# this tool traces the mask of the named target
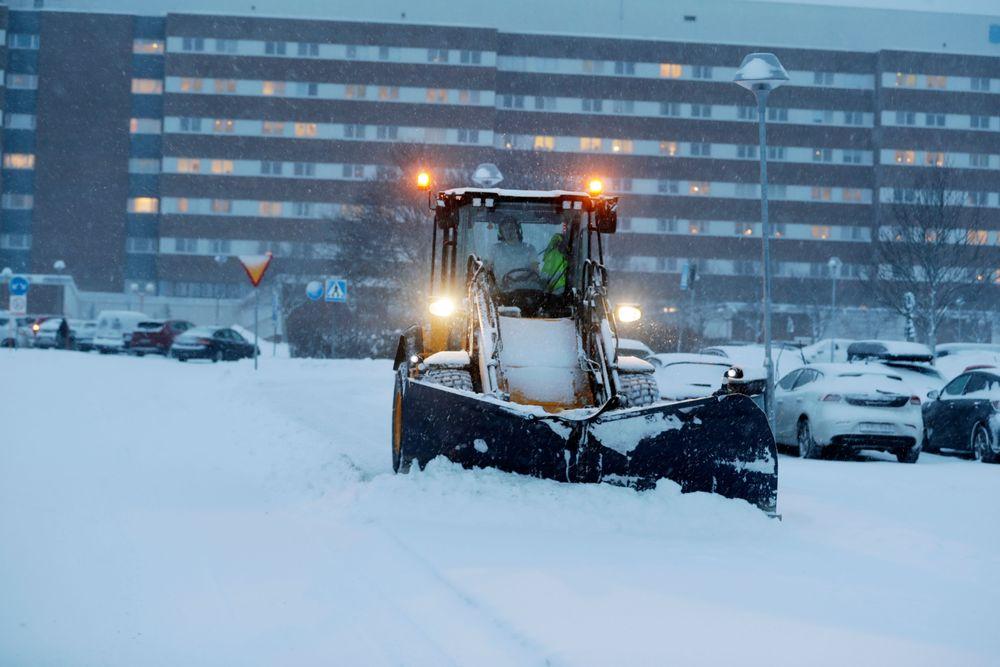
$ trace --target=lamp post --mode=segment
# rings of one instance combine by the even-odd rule
[[[215,314],[216,325],[220,324],[221,294],[221,290],[216,290],[216,316]],[[219,254],[214,256],[214,260],[221,271],[223,265],[227,262],[228,256]]]
[[[772,342],[771,335],[771,269],[769,244],[771,233],[768,215],[766,133],[766,106],[769,93],[790,79],[788,75],[775,55],[768,53],[751,53],[744,58],[734,78],[734,82],[755,94],[758,110],[761,195],[763,294],[763,333],[765,348],[766,387],[765,392],[765,410],[770,427],[774,432],[774,371],[771,353]]]
[[[837,288],[837,282],[842,264],[838,257],[833,256],[828,260],[828,267],[830,272],[832,285],[831,302],[830,331],[830,363],[834,362],[835,338],[834,334],[836,330],[834,325],[837,314],[836,306]]]

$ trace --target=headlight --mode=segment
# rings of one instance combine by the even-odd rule
[[[623,304],[618,306],[617,311],[617,320],[623,323],[630,323],[640,320],[642,316],[642,311],[637,305]]]
[[[440,317],[447,317],[451,315],[455,312],[456,308],[454,301],[451,298],[442,296],[443,297],[433,297],[430,303],[429,309],[432,315]]]

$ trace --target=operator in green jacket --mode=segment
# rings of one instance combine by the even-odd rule
[[[568,244],[564,233],[555,233],[543,253],[541,270],[541,274],[546,283],[547,292],[562,294],[566,285],[566,276],[568,269]]]

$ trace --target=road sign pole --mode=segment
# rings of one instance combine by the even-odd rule
[[[254,342],[255,346],[254,353],[254,369],[257,370],[258,366],[258,348],[259,342],[258,332],[259,298],[259,288],[255,286],[254,291],[255,295],[254,326]]]

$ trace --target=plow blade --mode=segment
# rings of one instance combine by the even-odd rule
[[[748,501],[767,512],[775,513],[777,485],[777,458],[775,444],[763,412],[746,396],[734,395],[663,404],[633,409],[578,410],[558,415],[546,414],[539,408],[502,402],[491,398],[402,377],[398,383],[394,421],[394,444],[404,465],[423,465],[441,455],[466,467],[493,467],[504,471],[569,482],[604,482],[630,486],[640,490],[654,487],[659,479],[669,479],[679,484],[683,492],[703,491]]]

